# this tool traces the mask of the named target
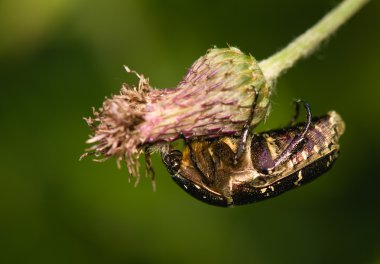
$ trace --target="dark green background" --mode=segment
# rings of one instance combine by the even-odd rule
[[[380,263],[380,175],[379,171],[380,127],[380,1],[373,1],[340,30],[314,55],[300,63],[279,79],[273,99],[273,112],[262,130],[286,125],[292,113],[291,100],[300,97],[310,102],[314,114],[318,115],[334,109],[342,115],[348,127],[341,141],[341,155],[333,170],[311,184],[264,202],[230,209],[212,207],[193,199],[175,185],[157,157],[154,164],[157,171],[157,192],[153,193],[149,180],[143,178],[138,188],[129,183],[127,169],[118,170],[114,161],[98,164],[88,159],[78,163],[78,158],[83,152],[89,131],[81,117],[90,115],[92,106],[99,107],[105,95],[117,92],[123,82],[135,83],[136,79],[121,68],[125,64],[149,77],[154,87],[175,87],[189,66],[210,47],[236,46],[260,60],[268,57],[312,25],[338,2],[334,0],[314,1],[291,0],[277,1],[203,1],[147,1],[3,0],[0,4],[0,72],[1,101],[0,106],[0,263],[290,263]]]

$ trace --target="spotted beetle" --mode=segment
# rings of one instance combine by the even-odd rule
[[[254,134],[249,133],[249,126],[244,126],[241,136],[223,137],[215,139],[194,140],[190,141],[184,137],[186,145],[182,152],[169,146],[161,152],[162,159],[173,180],[184,190],[195,198],[212,205],[227,207],[235,205],[242,205],[270,198],[308,182],[318,177],[330,169],[338,155],[339,149],[338,139],[343,134],[345,127],[344,123],[340,116],[334,111],[329,112],[325,115],[317,118],[312,118],[309,105],[303,102],[307,112],[307,119],[305,123],[293,124],[299,111],[299,101],[297,105],[296,114],[291,125],[285,128]]]

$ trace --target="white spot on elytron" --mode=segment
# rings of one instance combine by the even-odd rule
[[[208,197],[204,196],[201,198],[205,199]]]
[[[195,184],[193,185],[198,189],[200,189],[200,186]]]
[[[302,151],[301,154],[304,160],[307,160],[308,156],[306,151]]]
[[[272,186],[268,187],[272,190],[270,191],[274,191],[274,187]]]
[[[328,168],[330,166],[330,162],[328,161],[326,165]]]
[[[314,153],[319,153],[320,149],[317,145],[314,145],[313,150],[316,152]]]
[[[303,178],[301,169],[298,173],[297,178],[297,180],[293,183],[297,186],[300,186],[300,182]]]
[[[261,193],[265,193],[267,190],[267,188],[264,188],[260,189]]]
[[[186,185],[183,186],[185,187],[183,188],[188,189],[188,186]]]

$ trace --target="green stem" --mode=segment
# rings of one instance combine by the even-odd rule
[[[326,15],[315,25],[297,38],[286,47],[267,59],[263,60],[259,64],[268,82],[272,83],[284,72],[291,67],[300,59],[306,57],[319,47],[319,45],[331,35],[352,16],[364,5],[370,0],[345,0],[332,10]]]

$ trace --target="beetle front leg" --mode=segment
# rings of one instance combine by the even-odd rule
[[[304,106],[307,114],[307,120],[303,129],[298,135],[296,135],[290,143],[282,153],[274,160],[274,164],[272,167],[264,168],[261,169],[263,173],[268,174],[270,174],[276,167],[280,165],[288,159],[293,153],[296,148],[303,142],[308,131],[310,127],[312,116],[310,106],[307,102],[301,100],[297,100],[296,103],[298,104],[303,103]]]

